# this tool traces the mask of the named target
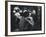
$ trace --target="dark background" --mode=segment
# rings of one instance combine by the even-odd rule
[[[37,29],[37,31],[41,30],[42,26],[41,28],[41,19],[42,21],[41,14],[41,6],[29,6],[23,5],[25,6],[19,5],[11,5],[11,31],[14,31],[17,27],[18,29],[18,22],[20,21],[16,21],[16,16],[14,16],[13,9],[14,11],[14,7],[16,7],[16,6],[20,8],[21,10],[28,9],[32,11],[34,9],[36,12],[36,14],[33,19],[34,19],[35,23],[34,28],[33,26],[32,31],[36,31]],[[40,7],[40,11],[38,10]],[[18,18],[18,20],[19,20],[19,19]]]

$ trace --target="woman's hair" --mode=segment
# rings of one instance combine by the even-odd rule
[[[23,15],[24,17],[28,17],[29,16],[29,12],[24,12]]]

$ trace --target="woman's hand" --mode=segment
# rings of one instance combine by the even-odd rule
[[[25,20],[29,22],[32,26],[34,25],[34,21],[32,17],[26,17]]]

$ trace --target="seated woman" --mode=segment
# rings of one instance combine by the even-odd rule
[[[34,24],[33,18],[30,16],[29,12],[25,11],[23,14],[22,18],[20,20],[19,25],[20,31],[27,31],[32,30],[32,27]]]

